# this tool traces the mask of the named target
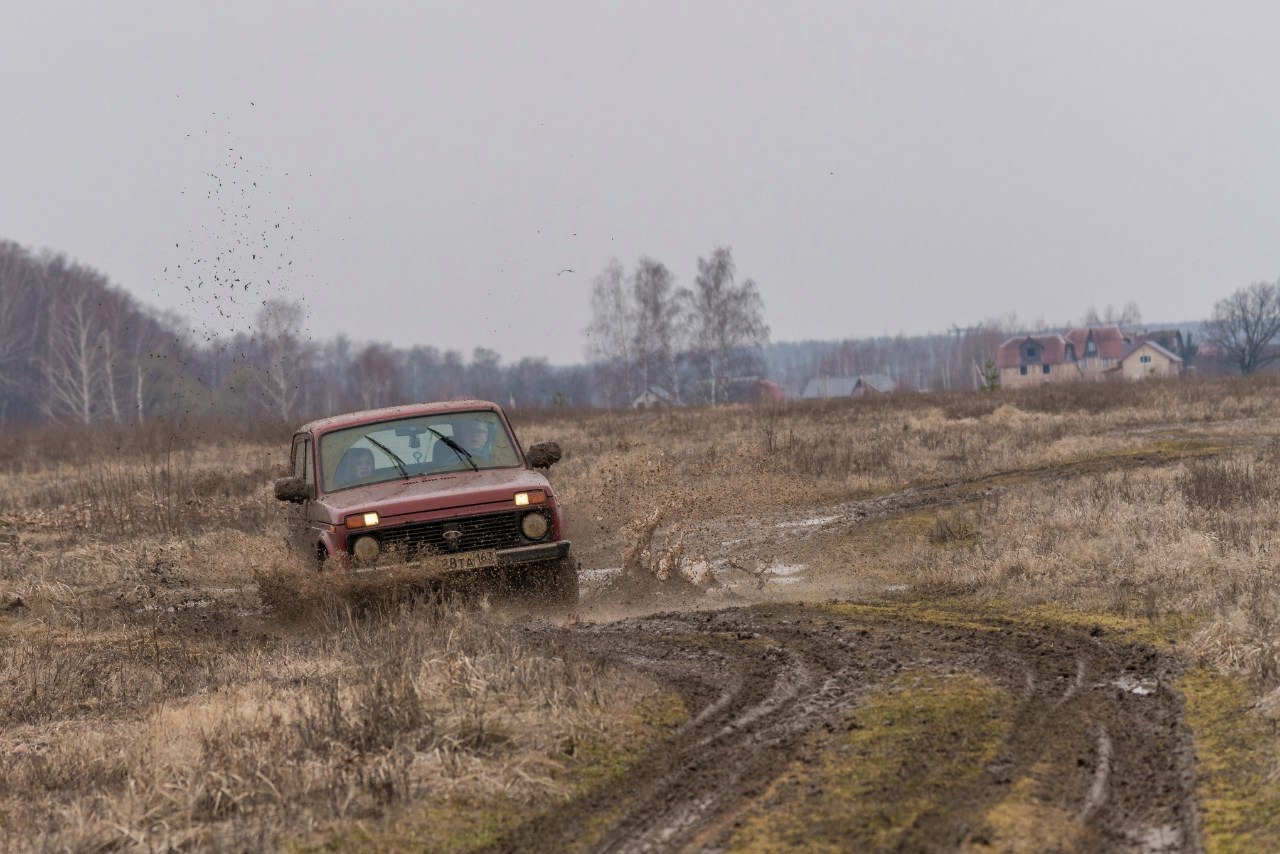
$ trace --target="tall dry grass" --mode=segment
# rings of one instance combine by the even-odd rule
[[[267,849],[357,820],[377,822],[410,810],[421,799],[470,796],[535,803],[554,796],[577,743],[609,740],[618,714],[654,689],[641,679],[605,673],[549,640],[530,645],[515,631],[472,609],[417,603],[361,615],[334,602],[288,632],[245,625],[123,620],[116,629],[82,632],[24,630],[9,635],[0,654],[0,750],[7,772],[0,776],[0,835],[11,850],[81,850],[195,848]]]
[[[1267,690],[1280,682],[1280,576],[1275,567],[1280,544],[1280,446],[1267,442],[1212,459],[1194,461],[1158,469],[1112,472],[1058,484],[1022,484],[973,509],[941,516],[942,527],[964,529],[964,535],[935,544],[913,543],[901,562],[901,571],[926,588],[1030,604],[1049,604],[1078,610],[1158,620],[1170,616],[1192,618],[1198,627],[1187,644],[1190,657],[1220,670],[1245,675]]]

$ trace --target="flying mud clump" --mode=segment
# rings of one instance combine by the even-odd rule
[[[606,587],[605,592],[619,595],[626,601],[652,597],[674,596],[684,598],[704,595],[706,591],[719,588],[720,584],[712,572],[705,556],[690,554],[686,548],[687,532],[677,524],[666,530],[662,530],[666,514],[662,508],[655,508],[646,515],[634,519],[623,528],[623,571]]]

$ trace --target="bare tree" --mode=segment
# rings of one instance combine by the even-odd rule
[[[693,290],[682,289],[681,293],[688,306],[688,317],[694,354],[702,368],[703,378],[708,387],[708,398],[712,403],[721,402],[727,391],[725,381],[731,377],[736,366],[748,360],[758,361],[760,348],[768,341],[769,330],[763,319],[763,306],[756,284],[750,278],[739,285],[734,282],[735,268],[730,248],[720,247],[713,252],[710,259],[698,258],[698,272]]]
[[[29,254],[16,245],[5,241],[0,241],[0,391],[11,391],[21,386],[28,378],[28,369],[35,353],[41,327],[39,320],[41,313],[41,270]]]
[[[293,301],[267,300],[258,312],[256,319],[256,340],[262,350],[262,360],[253,376],[273,413],[286,423],[293,420],[299,393],[298,379],[303,358],[300,336],[303,313],[301,304]]]
[[[675,360],[676,339],[680,318],[680,303],[673,287],[673,276],[665,265],[644,256],[638,263],[632,279],[632,291],[634,298],[634,353],[642,390],[658,382],[677,399]]]
[[[400,353],[400,372],[407,399],[420,402],[438,399],[436,393],[441,355],[436,347],[428,345],[418,345]]]
[[[525,357],[507,369],[508,399],[520,407],[536,407],[551,404],[555,392],[550,388],[551,380],[551,369],[546,359]]]
[[[1280,283],[1258,282],[1241,289],[1215,304],[1212,316],[1207,325],[1208,340],[1219,348],[1227,359],[1236,365],[1244,375],[1249,375],[1280,357],[1280,351],[1270,345],[1280,329]]]
[[[483,347],[477,347],[473,349],[471,364],[468,369],[469,387],[473,396],[489,400],[499,400],[502,396],[502,370],[500,366],[501,356],[494,350]]]
[[[55,419],[67,417],[86,425],[92,422],[98,411],[95,405],[95,391],[104,368],[102,350],[99,345],[103,332],[97,325],[88,304],[89,298],[86,293],[78,293],[54,307],[48,342],[48,354],[44,362],[46,397],[45,405],[48,415]]]
[[[399,402],[401,380],[400,375],[400,368],[393,351],[386,345],[374,344],[366,347],[358,354],[351,364],[352,382],[357,396],[363,409],[393,405]]]
[[[592,321],[587,330],[587,357],[596,363],[607,405],[626,404],[634,392],[633,381],[634,360],[632,351],[635,310],[625,283],[625,274],[620,263],[614,258],[592,282]]]
[[[461,354],[455,350],[446,350],[439,367],[436,399],[447,400],[460,396],[466,386],[466,367]]]
[[[1083,319],[1083,325],[1087,327],[1094,327],[1106,325],[1115,325],[1122,328],[1131,327],[1142,322],[1142,315],[1140,309],[1135,301],[1129,301],[1122,309],[1117,310],[1109,303],[1100,315],[1094,305],[1089,307]]]

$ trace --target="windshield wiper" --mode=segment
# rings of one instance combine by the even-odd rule
[[[363,437],[383,451],[390,457],[403,479],[408,479],[410,476],[403,461],[391,450],[383,444],[366,433]]]
[[[459,455],[460,460],[465,459],[474,471],[478,471],[478,467],[475,463],[470,453],[458,443],[451,438],[426,425],[426,429],[436,436]]]

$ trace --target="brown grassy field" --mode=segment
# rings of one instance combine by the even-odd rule
[[[282,513],[269,491],[287,452],[288,429],[152,428],[132,432],[44,430],[9,437],[0,453],[0,834],[5,850],[234,849],[336,847],[468,849],[489,843],[520,816],[608,778],[681,717],[678,701],[650,680],[544,639],[528,641],[519,607],[343,599],[282,549]],[[738,586],[730,599],[706,594],[706,607],[768,599],[887,601],[901,594],[972,599],[1084,618],[1144,621],[1195,669],[1236,678],[1262,721],[1280,710],[1280,593],[1274,561],[1280,506],[1280,387],[1268,380],[1050,386],[1020,394],[906,395],[867,400],[649,412],[517,413],[523,443],[556,438],[567,451],[550,475],[569,511],[570,535],[586,569],[621,566],[702,576],[683,603],[697,608],[708,578],[733,574],[697,531],[720,524],[767,529],[780,514],[836,514],[858,501],[947,485],[949,500],[825,528],[762,563],[784,559],[807,566],[805,584]],[[596,620],[670,604],[623,601],[607,585],[590,594],[580,613],[550,618]]]

